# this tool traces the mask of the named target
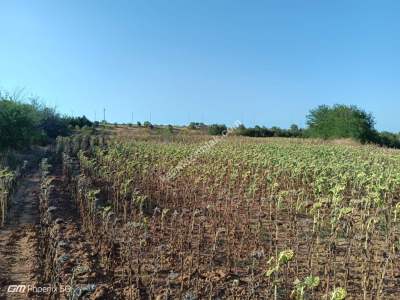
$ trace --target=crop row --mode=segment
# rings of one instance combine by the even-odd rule
[[[398,265],[400,242],[400,156],[398,152],[369,147],[358,147],[273,140],[265,143],[238,138],[223,138],[204,147],[199,143],[165,143],[157,141],[109,141],[105,147],[82,145],[82,141],[67,140],[61,143],[64,149],[85,149],[80,152],[76,151],[80,166],[80,174],[74,184],[74,192],[86,229],[98,244],[99,250],[114,279],[131,283],[135,288],[129,295],[145,293],[150,296],[207,297],[262,299],[295,297],[300,300],[306,297],[340,299],[347,293],[357,298],[395,299],[399,292],[400,271]],[[99,238],[97,232],[105,232]]]

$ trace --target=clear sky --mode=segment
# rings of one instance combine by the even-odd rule
[[[47,104],[56,105],[61,113],[85,114],[93,120],[96,111],[98,121],[105,106],[107,121],[130,122],[133,114],[134,121],[150,120],[155,123],[185,124],[190,121],[217,122],[232,125],[236,119],[248,125],[259,125],[289,127],[293,122],[303,126],[307,112],[316,105],[337,103],[356,104],[375,115],[378,130],[400,131],[400,1],[396,0],[317,0],[281,0],[269,1],[201,0],[85,1],[81,0],[45,1],[0,0],[0,88],[10,91],[23,87],[27,93],[40,96]]]

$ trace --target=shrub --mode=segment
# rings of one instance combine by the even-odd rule
[[[198,129],[206,127],[206,125],[204,123],[200,122],[191,122],[188,126],[188,128],[194,130],[194,129]]]
[[[255,137],[298,137],[302,136],[303,132],[302,128],[301,130],[297,125],[292,125],[290,129],[284,129],[277,127],[272,127],[271,129],[267,128],[264,126],[261,127],[257,125],[253,128],[247,128],[243,125],[242,124],[236,128],[235,133],[235,134],[244,136]]]
[[[67,124],[67,125],[71,125],[72,127],[76,127],[83,128],[81,127],[86,126],[90,127],[93,126],[93,123],[83,115],[82,117],[70,117],[68,116],[64,117],[64,119]]]
[[[211,135],[222,135],[227,132],[227,128],[226,125],[222,124],[211,124],[208,129],[208,133]]]
[[[378,134],[378,138],[376,142],[382,146],[384,146],[394,148],[400,148],[400,134],[396,134],[389,132],[383,131],[385,132],[381,132]]]
[[[143,124],[143,126],[147,128],[151,128],[152,126],[151,122],[147,121],[146,120]]]
[[[7,148],[14,148],[18,149],[26,147],[35,141],[40,135],[40,131],[37,129],[40,121],[37,114],[36,114],[33,106],[27,104],[23,104],[12,100],[0,100],[0,146],[2,149]]]
[[[45,106],[34,99],[29,103],[25,103],[20,101],[15,97],[8,95],[10,94],[0,92],[0,150],[9,149],[21,149],[26,148],[33,144],[46,144],[49,138],[52,139],[58,136],[64,136],[69,134],[72,128],[76,126],[80,128],[84,126],[92,126],[92,124],[85,116],[73,118],[71,117],[61,117],[54,108],[50,108]]]

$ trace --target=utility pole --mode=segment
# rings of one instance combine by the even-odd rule
[[[133,111],[131,114],[131,122],[133,125]]]
[[[97,114],[95,109],[94,114],[94,122],[98,121],[97,120]]]
[[[106,123],[106,110],[104,107],[103,112],[103,122]]]

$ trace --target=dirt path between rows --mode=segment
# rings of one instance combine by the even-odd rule
[[[37,225],[39,221],[39,213],[38,209],[40,185],[40,178],[38,170],[30,170],[24,177],[20,179],[16,192],[13,198],[12,205],[9,211],[6,225],[0,229],[0,299],[32,299],[27,294],[11,292],[16,288],[9,285],[32,285],[36,282],[37,266]]]

